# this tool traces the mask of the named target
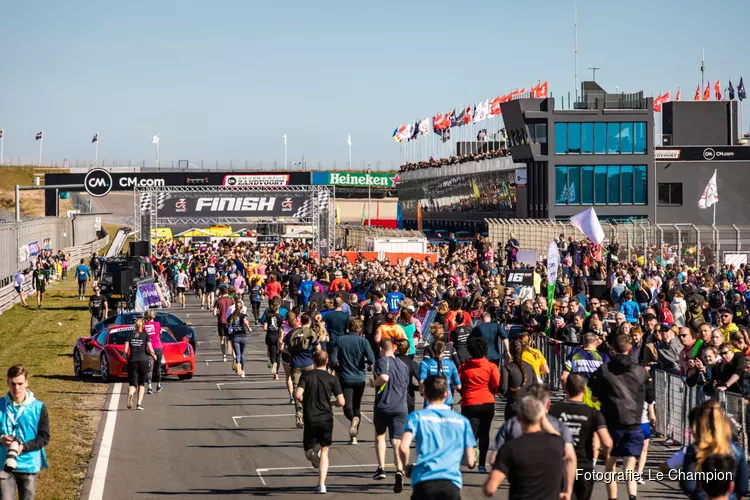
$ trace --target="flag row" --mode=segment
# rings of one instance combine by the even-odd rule
[[[747,98],[746,88],[742,77],[741,76],[736,92],[730,77],[728,85],[724,90],[727,94],[729,100],[733,100],[737,97],[741,101]],[[712,88],[710,80],[702,92],[700,83],[696,89],[693,100],[696,101],[706,101],[711,100],[711,92]],[[671,101],[671,90],[661,94],[654,98],[653,105],[654,112],[661,112],[663,103]],[[721,81],[717,80],[713,86],[715,100],[722,100],[723,96],[722,91]],[[681,89],[678,89],[675,100],[681,100]]]
[[[43,140],[44,134],[45,132],[41,131],[35,134],[35,141]],[[96,132],[91,139],[91,144],[99,142],[99,136]],[[159,144],[159,134],[157,134],[152,137],[152,144]],[[3,138],[4,134],[4,129],[0,129],[0,138]]]
[[[507,94],[498,96],[492,100],[488,99],[478,102],[474,106],[468,105],[457,113],[456,109],[444,114],[440,113],[434,117],[430,117],[397,127],[391,135],[396,142],[407,142],[416,139],[420,136],[427,135],[431,130],[442,138],[444,142],[450,139],[450,128],[459,127],[473,123],[479,123],[485,120],[501,114],[500,104],[513,100],[526,93],[526,87],[519,90],[517,89]],[[548,98],[548,82],[546,81],[530,88],[530,94],[532,98]]]

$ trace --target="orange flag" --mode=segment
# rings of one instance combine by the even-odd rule
[[[678,88],[678,90],[676,95],[676,99],[678,102],[681,98],[681,88]]]
[[[710,100],[710,81],[709,81],[703,93],[703,100]]]
[[[720,80],[717,80],[714,86],[714,88],[716,100],[721,100],[722,98],[720,82]]]
[[[694,101],[696,101],[700,100],[700,85],[698,85],[696,89],[695,95],[694,97]]]

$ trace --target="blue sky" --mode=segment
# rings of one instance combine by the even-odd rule
[[[608,90],[657,92],[682,86],[683,98],[691,99],[700,78],[701,48],[705,47],[708,80],[733,78],[734,86],[750,61],[740,44],[747,45],[746,0],[728,0],[716,6],[694,0],[577,1],[541,0],[531,3],[480,0],[468,3],[441,0],[404,2],[212,0],[134,0],[123,2],[35,0],[0,1],[0,127],[5,130],[5,156],[37,157],[34,133],[45,129],[44,157],[93,159],[92,134],[101,134],[100,159],[154,159],[153,133],[161,133],[161,160],[284,161],[283,134],[288,134],[289,162],[304,155],[309,162],[347,162],[347,133],[352,135],[354,163],[399,160],[399,147],[389,136],[400,123],[445,111],[546,79],[554,96],[573,92],[573,5],[578,4],[579,77],[589,77],[589,66],[598,66],[597,81]]]

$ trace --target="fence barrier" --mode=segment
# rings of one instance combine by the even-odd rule
[[[605,244],[617,237],[619,244],[619,260],[637,258],[646,261],[653,260],[663,264],[672,263],[693,266],[728,263],[738,265],[746,262],[750,253],[750,226],[700,226],[686,223],[666,224],[654,224],[648,220],[631,220],[620,223],[601,221],[605,236]],[[566,239],[572,235],[577,241],[586,237],[568,221],[554,221],[523,219],[486,219],[489,231],[489,238],[495,247],[498,243],[505,245],[512,233],[523,248],[536,252],[539,260],[546,258],[546,253],[550,242],[562,234]]]

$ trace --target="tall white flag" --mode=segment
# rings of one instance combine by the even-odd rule
[[[717,171],[715,170],[704,191],[701,197],[698,202],[698,208],[705,209],[710,207],[719,201],[718,193],[717,178]]]
[[[351,136],[349,133],[348,138],[348,144],[350,147],[352,143],[351,142]]]
[[[160,140],[158,132],[157,134],[153,136],[152,141],[153,144],[159,144],[159,140]]]
[[[580,231],[593,242],[596,244],[601,244],[604,239],[604,232],[593,207],[586,210],[570,218],[570,221],[573,226]]]
[[[284,143],[286,146],[287,142],[287,134],[284,134],[283,137]]]
[[[430,125],[430,121],[429,123],[430,118],[426,118],[421,121],[419,125],[419,129],[420,135],[425,135],[429,133]]]
[[[559,248],[556,242],[552,241],[548,247],[547,260],[547,277],[549,286],[554,286],[557,279],[558,270],[560,263],[560,259]]]

